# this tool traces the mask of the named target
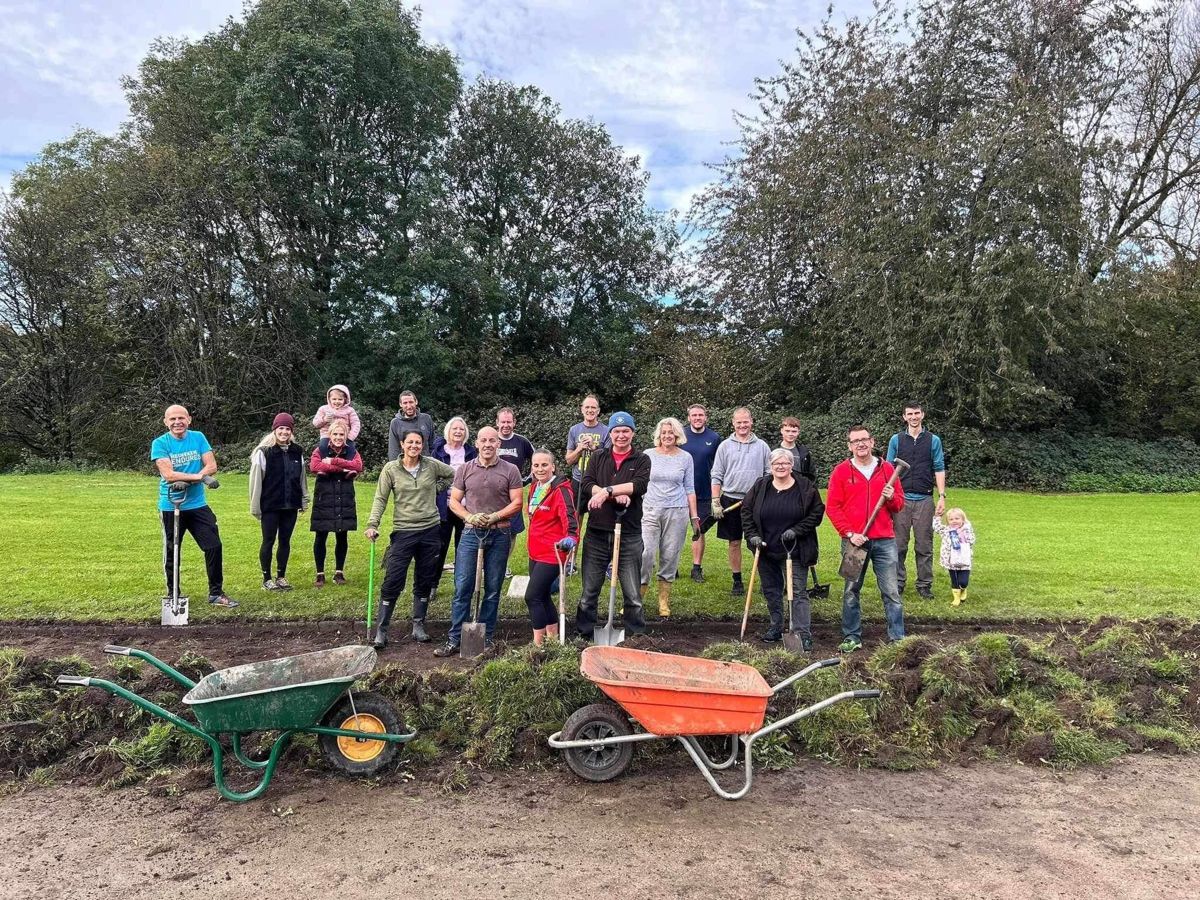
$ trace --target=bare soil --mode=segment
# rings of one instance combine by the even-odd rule
[[[785,773],[763,773],[746,800],[731,804],[713,796],[686,760],[667,757],[609,785],[586,785],[559,771],[486,777],[468,792],[449,795],[417,781],[385,786],[282,770],[264,799],[240,805],[221,801],[212,789],[175,796],[77,787],[27,788],[0,798],[0,896],[43,900],[124,897],[340,897],[413,896],[422,898],[571,897],[982,897],[1191,898],[1200,892],[1200,759],[1143,754],[1067,775],[1013,764],[984,764],[915,773],[844,770],[809,761]]]
[[[170,662],[188,650],[202,655],[217,668],[365,641],[366,631],[362,621],[306,621],[289,623],[251,622],[167,628],[155,625],[107,624],[26,624],[0,623],[0,647],[16,647],[43,658],[78,654],[94,663],[104,663],[103,645],[110,643],[137,647]],[[626,646],[674,653],[697,654],[714,642],[737,640],[741,622],[695,621],[651,626],[650,634],[627,640]],[[407,637],[408,620],[395,619],[391,633],[396,638],[381,655],[379,664],[394,663],[417,673],[444,666],[461,669],[475,665],[476,661],[435,658],[432,652],[448,631],[448,622],[430,622],[431,644],[417,644]],[[1063,623],[1028,622],[1009,624],[929,621],[909,621],[908,633],[924,635],[939,643],[967,640],[987,630],[1037,637],[1059,631]],[[530,634],[526,620],[502,620],[497,627],[498,648],[530,642]],[[834,656],[841,637],[839,623],[813,623],[816,652]],[[887,640],[884,626],[864,624],[865,651]],[[753,641],[765,624],[752,622],[746,636]]]

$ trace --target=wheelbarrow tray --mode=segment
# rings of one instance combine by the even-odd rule
[[[232,667],[208,674],[185,695],[183,702],[191,707],[200,727],[210,734],[225,732],[243,733],[271,730],[302,729],[316,725],[356,679],[372,671],[376,661],[376,651],[370,647],[351,645]]]
[[[648,732],[661,736],[692,736],[745,734],[761,729],[772,689],[757,670],[749,665],[632,649],[618,646],[593,646],[583,650],[580,672],[618,704]]]

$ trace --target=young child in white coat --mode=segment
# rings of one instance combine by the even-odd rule
[[[966,598],[968,585],[972,567],[975,536],[972,525],[961,508],[952,508],[946,511],[946,521],[943,525],[940,517],[934,516],[932,529],[942,537],[940,552],[940,564],[949,573],[952,589],[952,606],[958,607]]]

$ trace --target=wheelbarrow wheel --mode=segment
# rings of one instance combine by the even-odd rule
[[[632,742],[564,750],[567,766],[578,776],[591,782],[605,782],[616,778],[625,772],[632,760],[633,752]],[[623,712],[611,704],[601,703],[586,706],[578,710],[567,719],[562,731],[562,739],[569,741],[594,739],[599,740],[632,734],[632,727]]]
[[[349,697],[343,697],[326,715],[321,724],[327,727],[366,732],[400,734],[404,732],[403,722],[399,713],[389,701],[380,695],[372,692],[355,692],[353,706]],[[343,736],[320,735],[319,741],[324,756],[331,766],[347,774],[368,776],[383,770],[399,753],[400,743]]]

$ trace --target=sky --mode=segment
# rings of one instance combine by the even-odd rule
[[[754,77],[774,75],[794,55],[797,28],[811,28],[821,20],[829,0],[425,0],[421,13],[423,36],[454,51],[466,79],[484,75],[537,86],[574,118],[591,118],[606,125],[615,141],[640,159],[650,174],[649,203],[659,209],[683,209],[712,176],[706,165],[721,161],[738,135],[734,111],[751,112]],[[46,143],[67,137],[78,126],[111,133],[128,114],[119,78],[133,73],[155,37],[196,39],[242,12],[242,0],[0,0],[0,185],[8,185],[11,174],[31,161]],[[833,0],[839,19],[868,10],[867,0]]]

